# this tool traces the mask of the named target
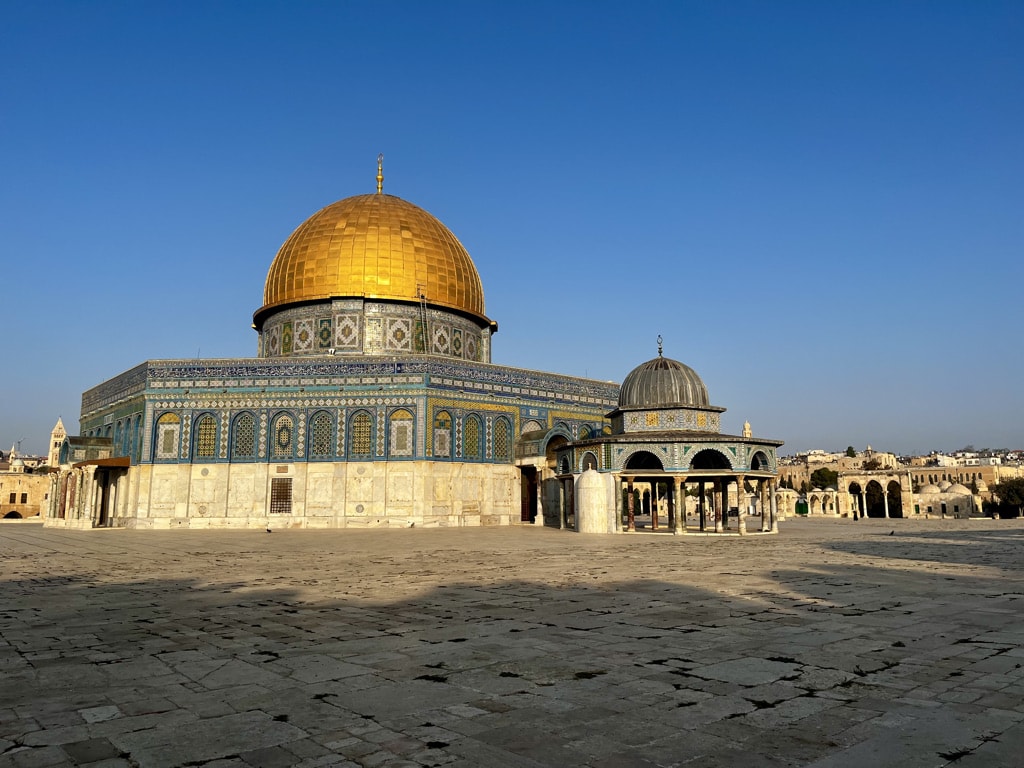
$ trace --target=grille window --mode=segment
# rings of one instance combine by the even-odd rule
[[[233,438],[232,450],[233,456],[242,457],[250,457],[255,455],[255,420],[253,415],[247,413],[241,415],[236,419]]]
[[[359,412],[353,417],[351,425],[351,438],[350,453],[352,457],[367,457],[371,455],[372,451],[372,421],[370,415],[365,412]]]
[[[503,419],[497,419],[494,425],[493,448],[494,458],[497,460],[507,460],[511,458],[510,445],[510,437],[511,429],[508,422]]]
[[[293,422],[290,416],[282,415],[277,418],[274,425],[272,437],[272,456],[275,458],[288,458],[292,456],[294,448],[293,443]]]
[[[214,457],[216,448],[216,423],[213,417],[207,415],[200,418],[196,428],[196,456],[199,458],[210,458]]]
[[[464,449],[463,454],[465,458],[479,459],[481,454],[480,425],[479,419],[474,416],[470,416],[466,420],[464,427]]]
[[[332,445],[332,417],[326,412],[319,412],[313,417],[312,424],[312,438],[311,455],[315,457],[329,457],[332,453],[331,449]]]
[[[271,487],[270,514],[290,514],[292,510],[292,478],[273,478],[271,481]]]

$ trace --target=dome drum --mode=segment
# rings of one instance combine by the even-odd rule
[[[425,354],[476,362],[490,362],[490,328],[480,328],[475,320],[453,311],[414,305],[406,302],[369,301],[358,299],[340,299],[332,301],[317,301],[285,307],[265,317],[259,333],[259,357],[283,357],[317,355],[392,355]]]

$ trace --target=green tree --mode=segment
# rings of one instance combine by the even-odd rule
[[[838,472],[825,467],[821,467],[813,471],[810,477],[811,486],[823,489],[829,487],[838,488]]]
[[[1001,503],[1008,506],[1016,508],[1018,516],[1024,515],[1024,478],[1012,478],[1003,481],[992,486],[992,490],[998,497]]]
[[[875,458],[867,459],[863,464],[863,469],[867,471],[871,471],[875,470],[882,469],[882,465],[881,461]]]
[[[846,456],[851,458],[856,457],[857,453],[855,448],[852,446],[848,446],[846,450]]]

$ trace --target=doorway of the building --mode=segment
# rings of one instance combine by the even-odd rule
[[[538,500],[538,481],[536,468],[531,466],[519,466],[521,477],[521,523],[532,523],[536,520]]]

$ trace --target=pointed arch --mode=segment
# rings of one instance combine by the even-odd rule
[[[752,456],[750,465],[750,469],[754,471],[771,471],[772,469],[771,463],[768,456],[764,451],[758,450]]]
[[[245,411],[235,416],[231,424],[230,441],[230,459],[235,460],[239,459],[250,460],[256,457],[256,438],[255,417],[253,413]]]
[[[374,421],[370,412],[365,410],[358,410],[350,417],[348,433],[348,454],[351,459],[358,460],[367,460],[373,457]]]
[[[217,419],[211,413],[205,413],[198,416],[195,420],[192,432],[192,455],[193,461],[208,461],[216,458],[217,440]]]
[[[445,410],[436,411],[433,421],[433,428],[432,432],[433,448],[432,452],[435,458],[442,458],[449,459],[452,455],[452,432],[453,420],[451,414]]]
[[[390,457],[412,457],[414,453],[414,418],[412,412],[404,408],[400,408],[391,412],[389,419],[388,445]]]
[[[712,448],[706,448],[696,453],[690,463],[690,469],[695,470],[716,470],[731,469],[732,465],[728,458],[719,450]]]
[[[641,469],[650,470],[664,470],[663,462],[654,454],[649,451],[643,450],[638,450],[627,457],[623,465],[623,469],[630,470],[637,470]]]
[[[272,460],[289,460],[294,458],[296,446],[295,420],[291,412],[281,412],[275,415],[271,423],[270,433],[268,437],[270,441],[270,447],[269,454]]]
[[[157,418],[154,433],[154,457],[158,460],[175,460],[178,456],[179,443],[181,426],[181,418],[177,413],[165,412]]]
[[[481,419],[477,414],[468,414],[463,421],[463,449],[462,454],[464,459],[475,461],[479,461],[483,459],[484,438]]]
[[[330,412],[323,410],[314,412],[309,422],[309,443],[308,454],[311,459],[318,460],[333,458],[335,441],[335,420]]]
[[[506,462],[511,460],[512,456],[512,426],[510,421],[504,417],[496,417],[493,426],[493,445],[492,452],[494,460],[500,462]]]

